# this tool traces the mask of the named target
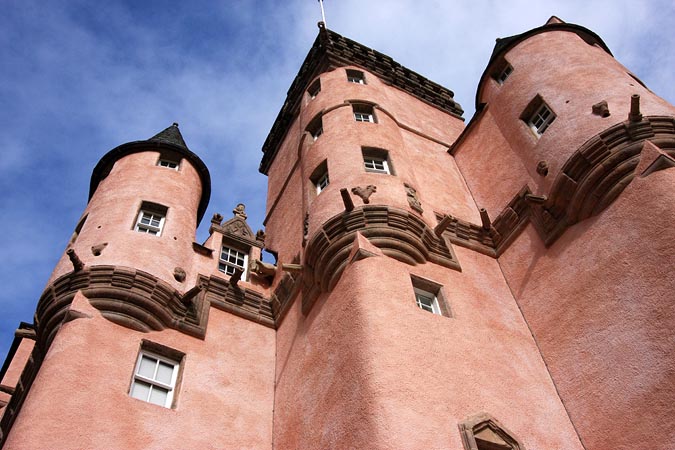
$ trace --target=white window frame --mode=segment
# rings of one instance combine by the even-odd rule
[[[365,85],[365,74],[361,71],[351,69],[347,69],[346,72],[348,82],[352,83],[357,84]]]
[[[437,295],[425,290],[415,287],[414,288],[415,298],[417,306],[421,309],[425,311],[433,313],[433,314],[442,315]],[[424,302],[423,299],[428,300],[428,302]]]
[[[513,71],[513,67],[509,64],[507,64],[497,77],[497,80],[500,85],[503,85],[504,83],[509,77]]]
[[[374,118],[372,113],[368,113],[358,112],[354,111],[354,117],[357,122],[365,122],[374,123]]]
[[[167,408],[171,408],[173,401],[180,364],[180,363],[154,353],[143,350],[141,350],[138,356],[130,389],[128,394],[133,398]],[[172,366],[172,371],[171,380],[169,384],[164,383],[156,379],[159,362]],[[139,373],[142,361],[144,357],[155,361],[154,377],[150,378]],[[160,389],[166,391],[167,395],[164,404],[161,404],[151,401],[151,397],[153,389]],[[134,387],[142,383],[149,384],[150,388],[145,399],[134,395]]]
[[[390,174],[389,164],[388,163],[387,158],[378,157],[374,156],[364,156],[364,164],[366,172],[379,173],[386,174]]]
[[[330,183],[328,172],[327,171],[321,175],[317,180],[315,184],[317,194],[321,193]]]
[[[165,221],[165,215],[157,212],[141,209],[137,218],[135,227],[135,231],[149,234],[157,236],[161,235]],[[160,221],[158,225],[153,225],[153,220]],[[149,223],[143,223],[143,220],[147,217],[145,216],[149,217],[147,221]]]
[[[548,128],[552,124],[556,118],[555,114],[552,110],[546,103],[542,102],[541,104],[532,115],[528,121],[528,125],[537,136],[541,136]]]
[[[177,171],[179,170],[179,164],[178,162],[165,159],[159,159],[156,165],[162,167]]]
[[[223,244],[221,248],[218,267],[219,271],[230,276],[234,275],[236,268],[240,268],[243,272],[241,278],[245,281],[248,268],[248,254],[245,252],[227,245]],[[233,255],[236,260],[243,259],[243,266],[229,260]],[[227,253],[227,259],[223,259],[224,253]],[[231,273],[227,271],[231,271]]]

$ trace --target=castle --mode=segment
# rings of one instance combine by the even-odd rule
[[[477,88],[475,114],[466,125],[452,93],[384,55],[321,27],[264,144],[260,171],[269,177],[265,231],[249,227],[244,204],[235,206],[231,217],[212,216],[207,241],[195,243],[195,230],[205,213],[211,190],[208,168],[186,144],[176,123],[149,139],[122,144],[104,155],[92,173],[89,202],[37,305],[33,324],[21,323],[0,374],[0,446],[5,449],[172,448],[563,450],[675,449],[675,277],[671,276],[675,249],[675,110],[614,59],[602,39],[588,29],[552,17],[544,26],[498,41]],[[263,249],[277,260],[263,261]]]

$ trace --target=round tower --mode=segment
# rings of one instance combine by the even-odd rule
[[[176,123],[147,140],[131,142],[118,146],[103,156],[93,171],[90,185],[89,202],[69,242],[67,249],[52,274],[49,283],[80,265],[84,267],[106,265],[141,270],[159,278],[181,291],[186,289],[184,281],[191,265],[196,227],[204,214],[210,195],[210,178],[208,170],[202,161],[188,149]]]

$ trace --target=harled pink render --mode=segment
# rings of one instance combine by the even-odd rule
[[[196,227],[204,214],[211,189],[208,169],[185,143],[176,123],[148,140],[125,143],[106,154],[94,170],[89,205],[39,301],[33,325],[22,323],[0,377],[0,445],[3,449],[80,448],[171,449],[279,449],[623,450],[675,448],[675,318],[672,269],[675,261],[675,110],[615,60],[598,35],[552,17],[545,26],[499,41],[478,86],[477,112],[466,126],[451,92],[382,54],[321,27],[264,145],[260,171],[269,177],[264,233],[249,227],[245,206],[232,201],[232,215],[213,214],[205,243],[194,243]],[[163,406],[129,396],[134,382],[167,388],[135,373],[141,352],[175,366],[174,398]],[[150,235],[134,229],[142,201],[165,213],[161,234]],[[542,103],[556,116],[545,131],[529,123]],[[370,169],[363,158],[386,162],[388,173]],[[179,163],[178,171],[157,164],[160,159]],[[278,258],[261,262],[264,249]],[[354,112],[373,116],[357,122]]]

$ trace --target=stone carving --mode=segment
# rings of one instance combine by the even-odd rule
[[[185,270],[180,267],[176,267],[174,268],[174,272],[173,274],[175,279],[179,282],[184,282],[186,278],[186,274]]]
[[[592,113],[601,117],[605,118],[610,116],[610,113],[607,102],[604,100],[602,101],[597,103],[592,106]]]
[[[369,199],[371,195],[377,191],[377,187],[373,185],[369,185],[364,188],[359,186],[352,188],[351,192],[356,195],[362,198],[364,204],[369,204]]]
[[[260,276],[265,277],[269,277],[273,278],[275,276],[277,268],[274,264],[266,263],[262,261],[257,259],[253,259],[250,265],[250,270]]]
[[[70,248],[66,252],[72,264],[73,264],[74,272],[78,272],[84,268],[84,264],[81,260],[76,254],[74,249]]]
[[[264,231],[264,230],[261,229],[256,232],[256,234],[255,239],[260,242],[264,243],[266,235]]]
[[[354,204],[348,191],[346,188],[339,189],[345,208],[347,212],[353,211],[354,207]]]
[[[404,182],[404,185],[406,192],[408,202],[411,208],[421,214],[424,213],[420,202],[418,198],[416,189]]]
[[[225,232],[231,234],[240,235],[249,238],[251,237],[251,232],[246,223],[241,220],[232,219],[227,223],[223,225]]]
[[[640,122],[643,116],[640,111],[640,96],[637,94],[633,94],[631,97],[631,104],[630,111],[627,119],[631,122]]]
[[[91,249],[93,255],[96,256],[100,256],[102,252],[108,244],[109,243],[105,242],[100,244],[92,246]]]
[[[236,217],[240,217],[244,219],[245,220],[247,219],[247,215],[245,212],[245,205],[241,203],[239,203],[232,212]]]
[[[223,216],[221,214],[217,213],[215,213],[212,218],[211,221],[212,224],[219,225],[221,224],[223,220]]]
[[[545,177],[548,174],[549,168],[547,161],[543,160],[540,160],[537,165],[536,170],[538,174]]]

